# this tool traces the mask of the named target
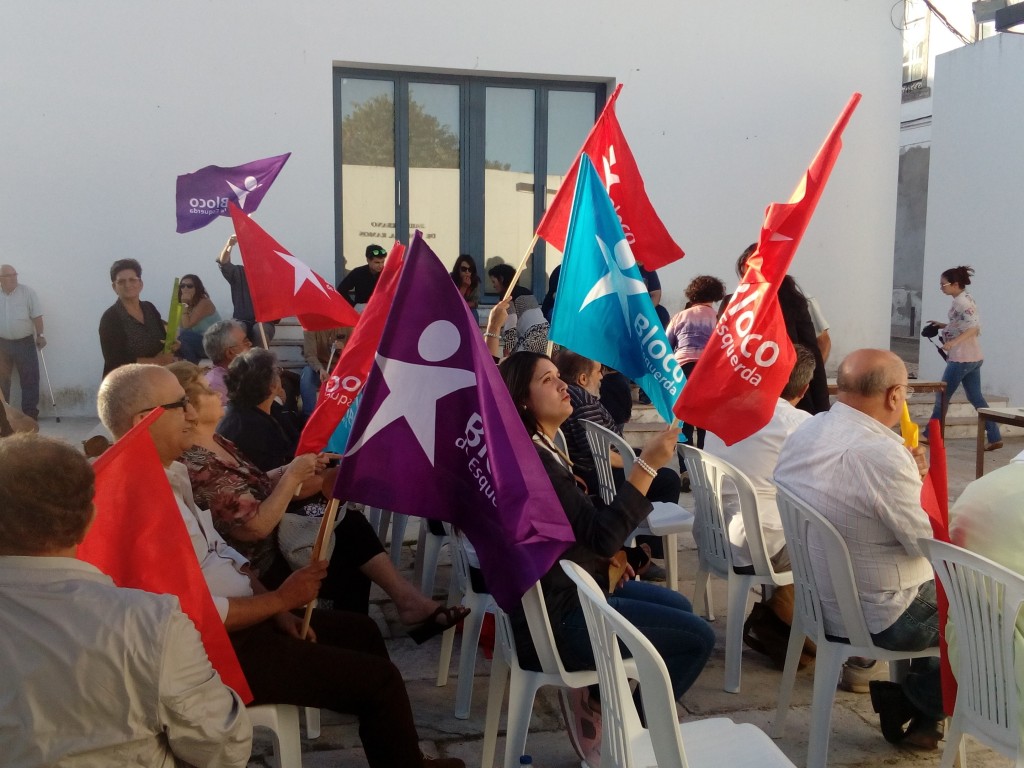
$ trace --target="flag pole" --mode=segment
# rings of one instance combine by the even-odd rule
[[[329,503],[322,520],[312,551],[311,562],[317,562],[325,559],[324,554],[329,537],[333,533],[335,520],[340,503],[339,499],[333,498]],[[315,597],[306,607],[300,634],[301,639],[306,639],[310,625],[312,612],[316,605]]]
[[[269,343],[262,322],[256,321],[256,323],[259,329],[262,342],[264,349],[269,350]]]
[[[535,233],[530,243],[524,256],[508,286],[505,294],[502,300],[508,300],[516,284],[527,264],[539,239],[539,235]]]

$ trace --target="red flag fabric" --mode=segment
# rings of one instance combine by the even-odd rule
[[[361,390],[371,369],[389,311],[392,305],[403,261],[405,247],[396,241],[390,252],[376,286],[330,376],[321,388],[320,397],[303,430],[296,451],[296,455],[310,452],[319,453],[324,449]]]
[[[855,92],[844,109],[788,202],[771,204],[767,209],[757,248],[748,260],[746,272],[730,303],[717,324],[715,332],[692,372],[674,409],[679,418],[713,432],[729,445],[748,437],[768,423],[795,361],[795,353],[788,337],[777,298],[779,284],[785,276],[842,147],[841,136],[862,95]]]
[[[200,633],[208,656],[224,683],[236,691],[245,703],[250,703],[253,698],[199,565],[179,508],[148,428],[164,409],[157,408],[98,458],[93,466],[96,477],[95,518],[78,550],[79,558],[94,565],[112,578],[118,586],[177,596],[183,611],[190,617]]]
[[[564,251],[581,154],[586,153],[600,174],[607,192],[612,201],[635,259],[648,270],[654,270],[682,258],[685,254],[668,232],[655,211],[647,195],[641,175],[615,115],[615,104],[622,87],[619,83],[595,124],[537,228],[537,234],[560,251]]]
[[[360,315],[337,291],[332,285],[289,252],[233,203],[228,203],[253,303],[255,319],[261,322],[271,322],[283,317],[295,315],[305,330],[326,330],[340,326],[349,327],[356,325]]]
[[[932,526],[934,539],[950,543],[948,519],[948,481],[946,455],[943,442],[941,421],[933,418],[928,425],[929,445],[929,470],[922,485],[921,506],[928,513]],[[951,714],[954,710],[957,693],[957,683],[950,664],[945,630],[948,616],[949,601],[941,582],[936,578],[936,586],[939,620],[940,644],[940,671],[941,675],[944,711]]]

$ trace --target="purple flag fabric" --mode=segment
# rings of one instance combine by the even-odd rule
[[[233,167],[207,166],[192,173],[178,176],[176,185],[177,233],[183,233],[202,228],[219,216],[229,216],[228,203],[233,202],[247,214],[255,211],[291,154],[287,153]]]
[[[502,609],[513,610],[527,589],[546,573],[575,538],[533,445],[482,338],[478,324],[444,266],[417,232],[409,249],[394,300],[362,398],[335,487],[334,496],[402,513],[451,522],[465,533],[476,550],[489,589]]]

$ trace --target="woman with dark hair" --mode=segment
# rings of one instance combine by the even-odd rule
[[[134,259],[121,259],[114,262],[110,269],[111,286],[119,299],[101,315],[99,330],[100,342],[104,360],[103,377],[123,364],[136,363],[166,365],[174,361],[174,355],[163,351],[166,329],[159,312],[153,304],[139,299],[143,286],[141,265]]]
[[[202,341],[206,330],[221,319],[200,278],[193,274],[187,274],[179,279],[178,299],[182,306],[179,335],[181,357],[196,364],[205,357]]]
[[[652,509],[645,497],[658,470],[674,456],[678,430],[670,427],[649,439],[613,502],[608,506],[586,495],[575,482],[571,461],[555,442],[561,425],[573,414],[566,383],[559,378],[557,367],[546,355],[519,351],[502,362],[500,372],[577,538],[562,556],[584,567],[610,595],[608,600],[654,644],[665,661],[675,697],[680,698],[700,674],[714,646],[714,634],[705,621],[693,613],[687,598],[662,586],[631,580],[632,568],[615,568],[615,558],[628,536]],[[567,670],[593,669],[595,663],[591,643],[575,586],[557,563],[540,579],[558,651]],[[521,664],[527,668],[540,669],[523,612],[520,607],[511,615]],[[595,710],[588,688],[572,694],[573,725]],[[574,732],[578,743],[583,742],[579,728]]]
[[[722,300],[725,293],[725,284],[717,278],[709,275],[701,275],[694,278],[686,288],[687,307],[672,318],[666,329],[668,340],[673,349],[675,358],[688,378],[712,335],[717,321],[717,314],[711,305]],[[702,449],[704,441],[705,430],[697,428],[696,433],[696,443],[694,443],[694,425],[684,424],[682,430],[688,442]]]
[[[505,355],[518,351],[542,352],[546,350],[549,324],[545,318],[535,297],[527,288],[517,285],[511,291],[511,302],[506,320],[501,334],[502,345]],[[499,264],[487,270],[495,291],[503,298],[515,277],[515,269],[507,264]]]
[[[940,279],[940,291],[953,299],[948,315],[948,322],[929,321],[929,325],[941,328],[940,337],[943,342],[942,348],[948,355],[946,366],[942,379],[946,386],[945,395],[947,403],[961,384],[969,401],[976,409],[989,407],[981,389],[980,369],[983,362],[983,355],[979,340],[981,325],[975,299],[966,291],[975,270],[968,266],[958,266],[942,272]],[[998,425],[991,421],[985,421],[987,443],[984,450],[989,451],[1004,447]],[[937,393],[931,419],[940,419],[942,415],[942,393]]]
[[[830,406],[827,379],[824,362],[809,307],[808,300],[794,279],[788,273],[780,283],[778,290],[778,300],[790,340],[795,344],[800,344],[811,350],[815,356],[816,364],[810,386],[806,394],[796,406],[802,410],[814,414],[828,410]],[[737,260],[737,273],[741,279],[746,271],[746,263],[758,246],[754,243],[747,247]]]
[[[321,517],[327,504],[319,481],[310,482],[301,462],[308,462],[308,457],[294,457],[298,435],[288,435],[269,412],[280,383],[276,360],[271,352],[256,347],[233,359],[226,378],[229,404],[223,419],[219,396],[207,387],[196,366],[175,370],[187,393],[196,391],[197,424],[194,431],[195,444],[185,457],[197,503],[208,506],[219,531],[231,543],[239,542],[243,552],[258,549],[272,572],[280,575],[283,554],[261,542],[276,536],[285,514]],[[462,620],[469,611],[461,606],[444,607],[425,596],[398,573],[363,514],[351,511],[341,515],[335,530],[335,548],[321,592],[337,609],[367,614],[371,582],[379,585],[394,601],[401,622],[411,628],[408,635],[419,644]],[[299,489],[297,499],[288,499],[284,507],[275,502],[274,489],[282,482]]]
[[[475,310],[479,303],[479,288],[480,280],[474,259],[467,254],[460,254],[450,274],[455,284],[470,308]]]

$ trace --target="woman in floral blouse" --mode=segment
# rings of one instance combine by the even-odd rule
[[[983,362],[983,356],[979,340],[981,325],[975,301],[966,290],[975,271],[969,266],[958,266],[942,272],[940,279],[940,291],[954,298],[948,314],[948,324],[929,320],[929,325],[941,328],[942,349],[949,354],[943,380],[946,384],[946,402],[950,399],[961,383],[968,399],[976,409],[989,407],[981,389],[980,369]],[[998,426],[995,422],[985,421],[987,445],[984,450],[989,451],[1001,448],[1003,444]],[[942,393],[937,393],[935,405],[931,419],[939,419],[942,415]]]

